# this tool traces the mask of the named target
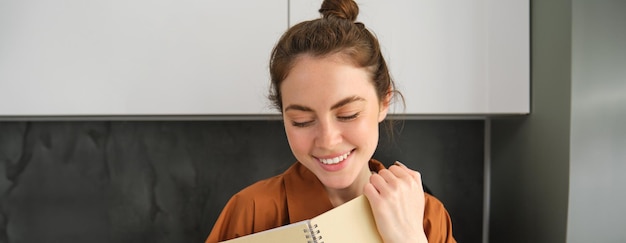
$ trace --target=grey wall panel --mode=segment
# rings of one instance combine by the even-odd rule
[[[0,242],[14,243],[31,242],[200,242],[204,240],[225,203],[233,193],[258,180],[280,173],[295,161],[288,146],[281,121],[60,121],[56,122],[0,122]],[[425,182],[444,203],[452,216],[456,237],[461,242],[480,242],[480,230],[482,210],[483,120],[471,121],[405,121],[403,130],[390,141],[384,135],[376,157],[388,164],[400,160],[423,173]]]

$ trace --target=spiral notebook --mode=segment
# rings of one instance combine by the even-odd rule
[[[348,242],[371,243],[381,243],[383,242],[377,230],[370,206],[365,196],[362,195],[354,199],[311,219],[298,222],[234,239],[222,242],[225,243],[319,243],[339,243]]]

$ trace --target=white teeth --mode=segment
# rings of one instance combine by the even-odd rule
[[[334,158],[326,159],[319,159],[322,163],[327,164],[336,164],[344,160],[349,156],[351,152],[349,152],[347,153],[342,155]]]

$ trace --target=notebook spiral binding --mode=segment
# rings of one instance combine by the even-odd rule
[[[321,235],[317,224],[312,225],[312,227],[309,223],[309,227],[308,231],[306,228],[304,231],[306,235],[305,237],[307,238],[307,243],[324,243],[324,242]]]

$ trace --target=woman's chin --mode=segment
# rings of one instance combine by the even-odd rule
[[[340,190],[346,189],[353,185],[354,184],[354,180],[353,179],[349,179],[345,177],[340,177],[342,178],[320,178],[321,182],[323,183],[325,187],[329,189]]]

